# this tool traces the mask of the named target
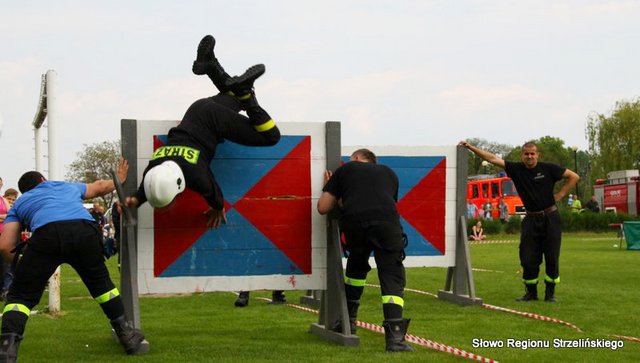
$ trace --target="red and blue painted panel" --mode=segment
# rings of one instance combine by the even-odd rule
[[[209,166],[224,195],[227,223],[216,229],[206,229],[207,218],[203,213],[208,207],[203,198],[187,188],[168,208],[153,210],[154,227],[153,256],[155,277],[204,276],[240,276],[281,274],[288,275],[311,274],[311,159],[311,147],[310,136],[283,135],[279,143],[271,147],[247,147],[227,141],[217,146],[216,156]],[[166,135],[155,135],[154,140],[154,149],[166,143]]]
[[[403,228],[408,237],[408,245],[405,250],[406,256],[444,256],[445,252],[446,176],[446,156],[377,156],[378,163],[389,166],[397,175],[399,179],[398,201],[397,206]],[[348,162],[349,157],[342,156],[342,162]]]

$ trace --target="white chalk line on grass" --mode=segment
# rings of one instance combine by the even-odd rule
[[[504,273],[504,271],[493,270],[487,269],[476,268],[472,268],[472,271],[485,272],[502,273]]]
[[[493,359],[484,357],[474,353],[467,352],[461,349],[460,349],[423,338],[406,333],[405,338],[406,341],[432,349],[441,351],[450,354],[486,363],[499,363],[498,361]],[[357,321],[356,323],[358,327],[384,334],[384,328],[381,326],[367,322]],[[296,309],[317,314],[320,312],[317,310],[302,306],[289,303],[285,305]],[[272,301],[269,298],[259,297],[255,299],[259,299],[268,302]]]

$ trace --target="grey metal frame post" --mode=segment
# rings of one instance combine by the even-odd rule
[[[322,290],[319,322],[310,325],[311,333],[345,346],[359,346],[359,337],[351,333],[345,295],[338,220],[338,213],[334,210],[327,217],[327,275],[326,290]],[[326,129],[327,169],[334,170],[340,166],[341,147],[340,128],[340,122],[326,122]],[[329,329],[337,321],[341,321],[342,332],[335,332]]]
[[[135,328],[141,329],[139,303],[138,285],[137,278],[138,274],[137,257],[137,241],[136,237],[137,229],[136,223],[137,219],[137,209],[127,209],[123,208],[123,229],[120,242],[121,274],[120,290],[125,309],[125,313],[128,320],[132,321]],[[122,186],[123,195],[118,198],[123,198],[134,193],[137,188],[137,133],[136,120],[123,119],[121,122],[121,139],[122,155],[129,163],[130,168],[128,178]]]
[[[444,290],[438,290],[438,299],[446,300],[463,306],[474,305],[483,305],[483,300],[475,296],[475,287],[471,265],[471,261],[468,246],[466,222],[466,203],[468,150],[462,146],[457,146],[457,157],[456,194],[458,198],[456,205],[456,247],[455,266],[448,268]]]

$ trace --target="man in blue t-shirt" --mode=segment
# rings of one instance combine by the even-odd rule
[[[559,259],[561,239],[561,222],[556,202],[562,199],[577,183],[579,176],[574,172],[559,165],[538,161],[539,155],[537,145],[532,142],[527,142],[522,146],[521,155],[521,162],[506,161],[487,151],[480,149],[462,140],[459,144],[464,146],[483,159],[497,166],[504,168],[507,174],[513,181],[526,209],[526,215],[522,222],[520,248],[520,261],[523,268],[523,281],[525,285],[525,295],[516,300],[521,301],[538,300],[537,289],[539,271],[543,256],[545,261],[545,301],[555,302],[555,285],[560,282],[559,273]],[[556,182],[563,179],[567,180],[558,192],[554,194],[554,187]]]
[[[48,181],[38,172],[32,170],[22,175],[18,184],[22,195],[16,202],[6,218],[4,232],[0,237],[0,252],[6,261],[14,260],[15,276],[7,296],[7,300],[2,317],[2,333],[0,339],[0,361],[16,361],[18,349],[31,309],[38,304],[49,278],[61,263],[67,263],[75,269],[110,321],[127,354],[145,353],[148,346],[142,344],[144,336],[140,330],[133,329],[130,322],[126,320],[123,303],[118,290],[110,279],[102,251],[102,235],[94,219],[84,207],[82,201],[111,193],[115,188],[113,180],[101,180],[88,184]],[[21,230],[27,226],[32,232],[27,248],[14,250],[19,239]],[[128,170],[128,163],[122,158],[117,167],[118,178],[124,183]]]

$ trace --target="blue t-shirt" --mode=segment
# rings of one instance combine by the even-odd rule
[[[14,222],[19,222],[24,226],[28,226],[33,233],[40,227],[52,222],[72,220],[84,220],[95,221],[90,214],[84,207],[82,203],[86,190],[86,184],[78,183],[72,183],[57,181],[44,181],[18,198],[5,219],[5,223]]]

